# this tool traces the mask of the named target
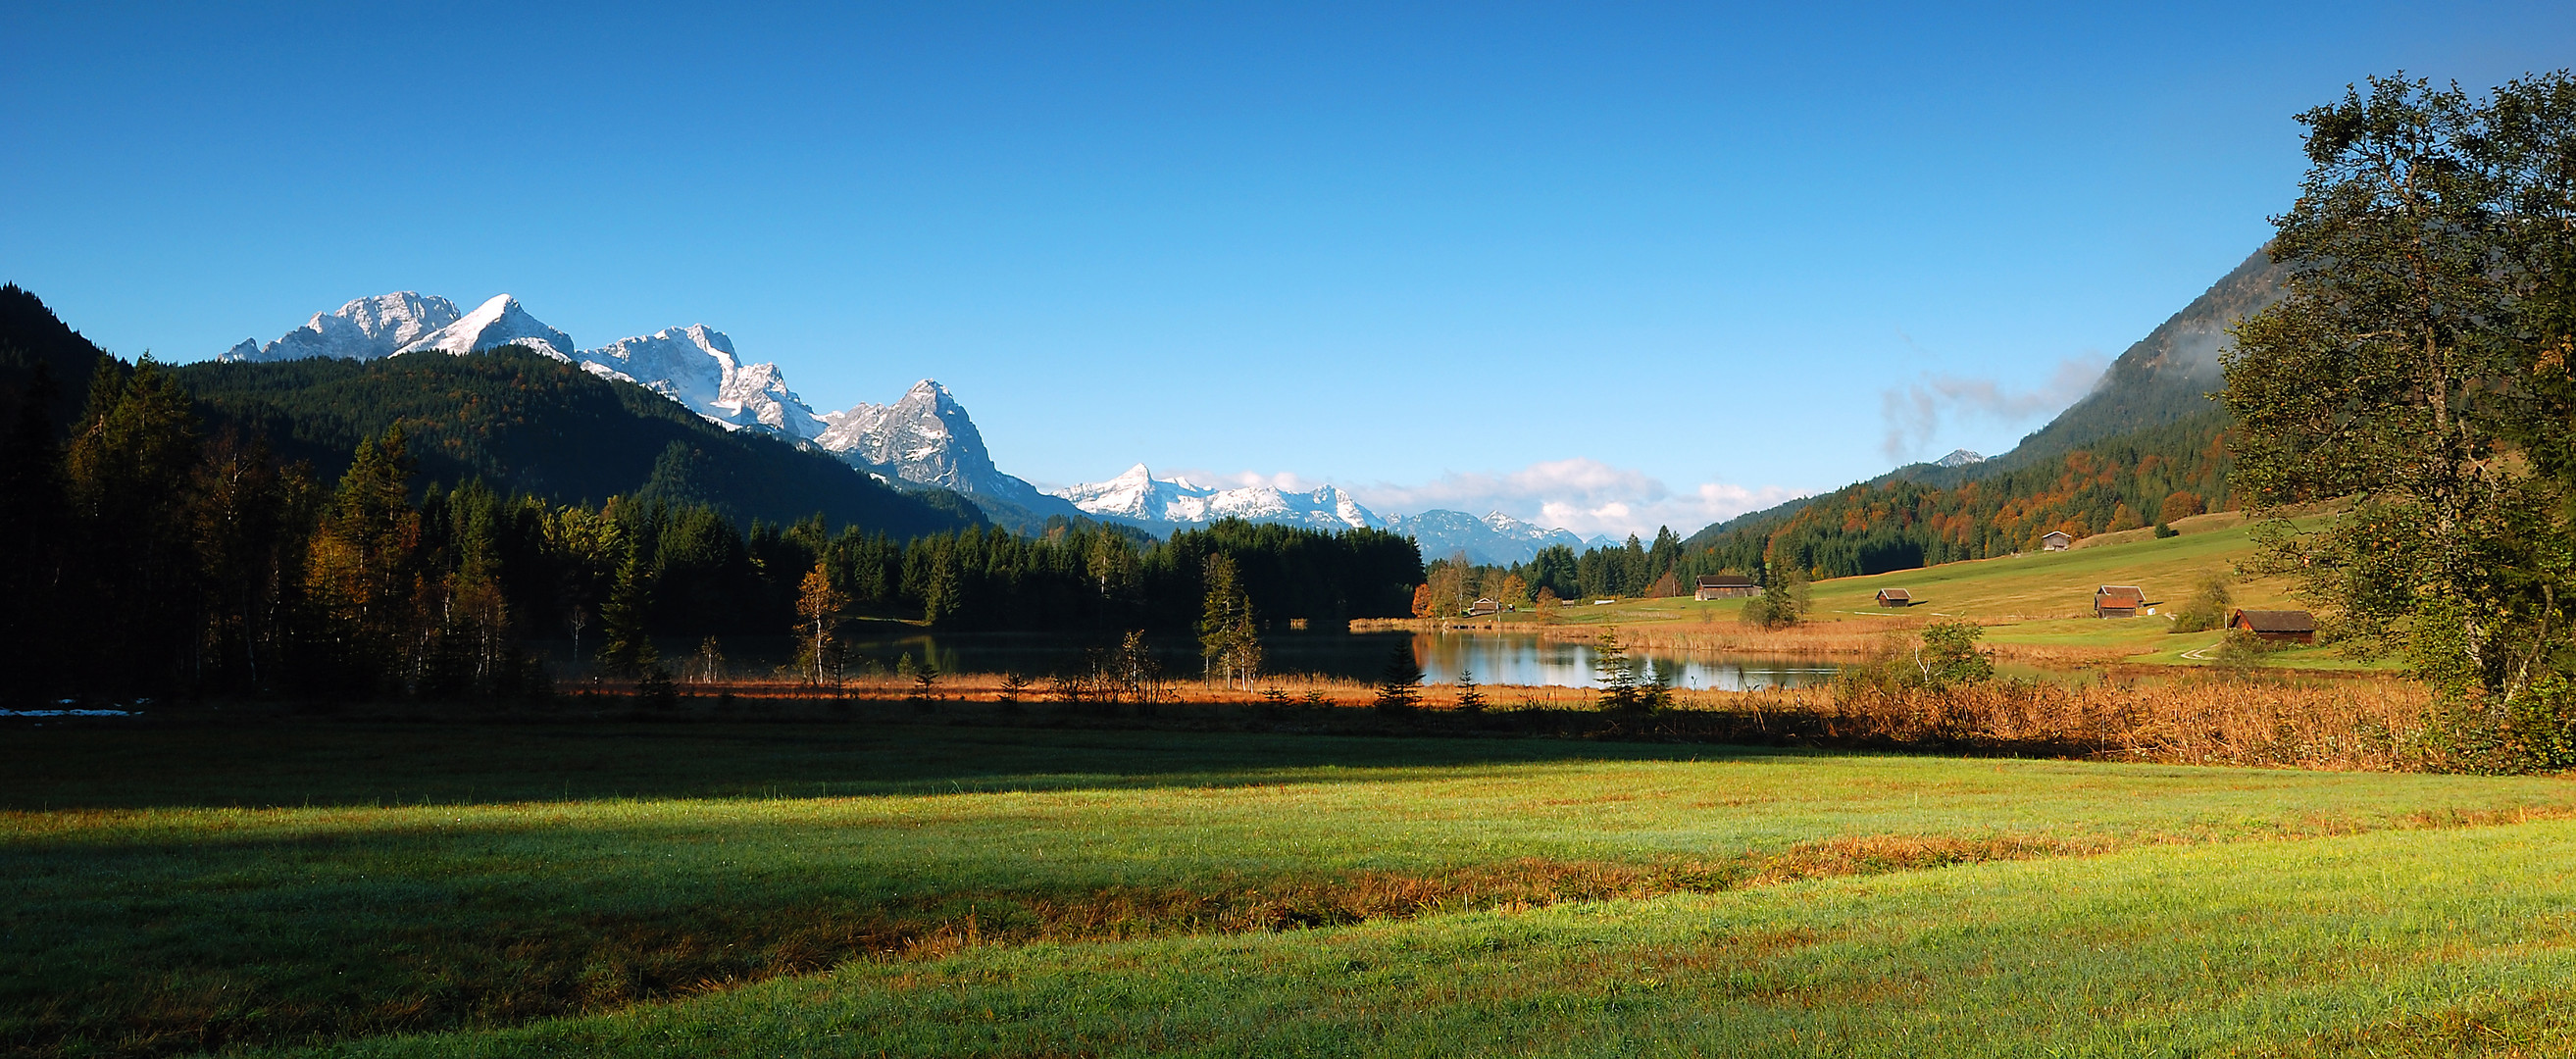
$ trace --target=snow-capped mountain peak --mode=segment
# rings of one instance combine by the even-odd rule
[[[534,318],[512,295],[498,294],[462,317],[393,351],[395,355],[432,351],[461,355],[479,352],[515,344],[556,360],[573,361],[572,352],[577,348],[568,335]]]
[[[1144,522],[1176,521],[1169,514],[1186,501],[1202,501],[1213,491],[1195,486],[1181,479],[1155,479],[1145,463],[1138,463],[1120,474],[1103,482],[1080,484],[1051,492],[1086,513]]]
[[[1327,485],[1311,491],[1289,492],[1268,485],[1219,489],[1198,485],[1184,478],[1156,479],[1142,463],[1107,481],[1073,486],[1053,492],[1089,514],[1141,522],[1200,524],[1233,518],[1335,529],[1381,526],[1383,521],[1337,487]]]
[[[1051,504],[1031,484],[996,469],[976,424],[948,390],[933,379],[922,379],[891,405],[862,404],[820,416],[825,427],[813,441],[857,466],[877,468],[908,481],[939,486],[970,495],[991,497],[1025,507],[1042,507]]]
[[[1183,477],[1158,478],[1141,462],[1111,479],[1052,491],[1088,515],[1162,528],[1206,524],[1231,517],[1329,530],[1378,528],[1412,537],[1428,559],[1463,552],[1479,563],[1524,562],[1545,546],[1560,545],[1581,548],[1584,541],[1568,531],[1536,526],[1496,511],[1480,518],[1456,511],[1432,510],[1416,515],[1380,516],[1337,487],[1328,485],[1309,491],[1286,491],[1270,486],[1218,489],[1196,484]]]
[[[1936,465],[1943,467],[1956,467],[1985,462],[1986,457],[1971,450],[1957,449],[1936,461]]]
[[[304,325],[263,346],[249,338],[219,356],[218,360],[237,362],[294,360],[321,357],[368,360],[390,355],[425,336],[457,322],[462,315],[449,299],[403,291],[352,300],[332,312],[314,314]]]
[[[640,384],[676,401],[726,429],[755,428],[797,439],[809,439],[820,433],[826,424],[786,385],[783,374],[774,363],[743,365],[729,337],[700,323],[625,339],[574,355],[574,359],[593,374]]]

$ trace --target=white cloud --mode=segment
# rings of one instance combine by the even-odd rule
[[[1658,527],[1669,526],[1684,537],[1709,524],[1803,495],[1780,485],[1755,488],[1711,481],[1678,491],[1646,473],[1588,458],[1538,462],[1511,473],[1450,473],[1423,485],[1376,484],[1344,487],[1373,510],[1408,514],[1440,507],[1480,515],[1493,510],[1536,524],[1565,528],[1583,536],[1636,534],[1650,539]]]
[[[1892,460],[1902,462],[1930,454],[1925,451],[1946,424],[1971,415],[2011,425],[2026,422],[2041,414],[2060,411],[2087,394],[2102,376],[2109,360],[2097,352],[2061,361],[2046,384],[2035,390],[2015,394],[1992,379],[1928,374],[1906,386],[1882,391],[1882,409],[1886,430],[1882,450]]]

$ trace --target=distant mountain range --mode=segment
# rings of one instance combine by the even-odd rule
[[[973,420],[944,386],[924,378],[891,405],[863,404],[820,415],[790,388],[776,363],[744,363],[728,336],[702,324],[674,327],[588,349],[533,316],[510,294],[495,295],[468,313],[446,298],[405,291],[356,299],[264,344],[248,338],[216,358],[220,362],[272,362],[327,358],[364,361],[425,352],[467,355],[514,345],[607,379],[635,384],[667,398],[726,431],[750,431],[826,452],[884,481],[961,493],[998,524],[1032,533],[1057,516],[1115,522],[1162,534],[1227,518],[1332,529],[1371,527],[1412,535],[1429,558],[1463,552],[1476,562],[1522,562],[1550,544],[1581,548],[1590,543],[1567,531],[1534,526],[1495,512],[1481,518],[1447,509],[1381,517],[1333,486],[1299,494],[1261,486],[1222,490],[1177,479],[1154,479],[1142,464],[1109,481],[1046,492],[997,468]]]
[[[1525,562],[1541,548],[1560,544],[1580,550],[1589,543],[1567,530],[1538,527],[1495,511],[1479,518],[1460,512],[1435,509],[1411,516],[1381,516],[1330,484],[1311,491],[1289,491],[1265,485],[1222,489],[1200,485],[1179,477],[1158,479],[1141,463],[1109,481],[1071,486],[1052,493],[1089,515],[1146,527],[1198,525],[1229,518],[1290,524],[1330,530],[1360,527],[1383,529],[1415,538],[1427,560],[1462,552],[1479,564]]]

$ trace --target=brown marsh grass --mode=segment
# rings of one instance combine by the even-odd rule
[[[1369,709],[1379,690],[1369,682],[1309,675],[1271,677],[1252,690],[1188,682],[1165,684],[1151,703],[1107,696],[1068,700],[1042,683],[1013,688],[1002,674],[950,674],[927,687],[898,677],[854,677],[835,687],[781,679],[680,686],[698,704],[713,696],[750,710],[834,701],[905,704],[926,712],[944,711],[957,723],[1082,719],[1091,723],[1286,726],[1301,731],[1448,731],[1966,752],[2165,763],[2405,772],[2431,767],[2422,748],[2434,701],[2421,685],[2376,675],[2260,675],[2114,666],[2106,678],[2086,681],[2002,680],[1944,690],[1879,686],[1848,680],[1829,686],[1751,692],[1672,689],[1665,709],[1603,712],[1594,688],[1481,685],[1482,709],[1467,709],[1457,685],[1422,686],[1418,712],[1390,717]]]

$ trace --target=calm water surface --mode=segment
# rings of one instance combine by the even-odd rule
[[[1264,636],[1265,670],[1282,675],[1315,674],[1359,680],[1376,680],[1399,645],[1409,650],[1431,683],[1456,683],[1464,672],[1481,684],[1597,687],[1592,643],[1544,642],[1533,634],[1482,632],[1412,633],[1285,632]],[[933,664],[942,672],[1021,672],[1040,676],[1080,666],[1087,650],[1106,645],[1064,634],[908,632],[900,635],[853,635],[844,640],[850,670],[894,672],[908,657],[914,666]],[[1678,688],[1733,690],[1797,687],[1829,681],[1841,667],[1830,661],[1635,648],[1630,656]],[[717,637],[725,672],[735,676],[767,676],[793,663],[794,639],[784,636]],[[1194,639],[1170,633],[1151,640],[1159,659],[1174,674],[1195,675],[1202,665]],[[580,678],[590,671],[566,641],[530,645],[560,678]],[[669,638],[655,641],[667,665],[675,668],[697,654],[701,640]]]

